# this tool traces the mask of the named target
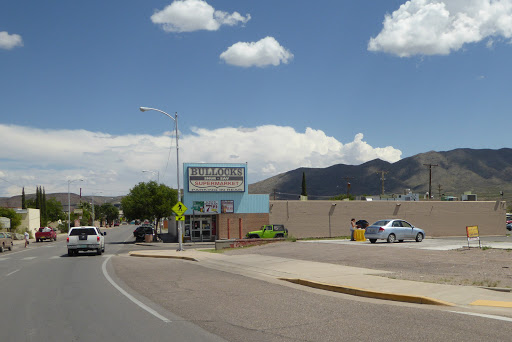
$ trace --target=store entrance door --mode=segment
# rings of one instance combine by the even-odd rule
[[[212,237],[212,216],[201,216],[199,217],[195,217],[192,224],[191,235],[191,241],[194,242],[211,241]]]

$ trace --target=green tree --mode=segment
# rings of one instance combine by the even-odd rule
[[[47,218],[48,222],[55,222],[59,220],[66,220],[67,218],[63,211],[62,205],[59,201],[54,198],[50,198],[50,199],[46,201],[46,206]]]
[[[99,206],[94,206],[100,209],[98,211],[101,215],[101,217],[105,219],[107,223],[112,223],[116,220],[119,219],[119,209],[112,204],[110,203],[104,203],[103,205]]]
[[[303,172],[302,179],[302,190],[301,195],[303,196],[307,196],[306,179],[305,172]]]
[[[164,217],[171,216],[172,212],[172,208],[177,202],[178,195],[177,190],[170,188],[163,184],[158,184],[154,181],[146,183],[142,182],[140,183],[130,190],[130,193],[121,200],[124,216],[128,221],[136,219],[142,219],[159,220]]]
[[[48,222],[47,207],[45,191],[45,189],[43,188],[41,196],[41,216],[42,226],[47,226]]]
[[[26,199],[26,208],[24,209],[30,208],[35,209],[36,207],[35,199]]]
[[[84,226],[93,224],[92,223],[92,207],[90,203],[86,202],[81,202],[79,206],[80,209],[82,209],[82,214],[77,216],[79,216],[83,217],[80,220],[80,225]]]
[[[22,209],[26,209],[26,200],[24,188],[23,186],[22,193]]]
[[[21,215],[17,213],[16,212],[15,210],[7,208],[0,207],[0,216],[3,217],[9,218],[11,221],[11,226],[10,231],[14,231],[20,226],[22,219]]]
[[[36,187],[36,198],[35,203],[36,207],[34,208],[39,209],[40,209],[41,205],[41,200],[39,191],[39,187]]]

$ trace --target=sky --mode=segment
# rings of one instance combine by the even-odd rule
[[[140,112],[139,106],[154,108],[178,118],[180,171],[182,163],[247,163],[249,184],[301,167],[322,168],[341,163],[356,165],[378,158],[392,163],[423,152],[451,150],[457,148],[510,148],[506,127],[512,105],[510,90],[512,51],[512,0],[322,0],[318,1],[274,0],[243,1],[225,0],[133,0],[45,1],[0,1],[0,197],[19,195],[24,186],[26,193],[35,193],[36,186],[44,187],[46,193],[67,192],[101,196],[122,196],[140,182],[156,180],[176,189],[176,141],[174,120],[155,110]]]

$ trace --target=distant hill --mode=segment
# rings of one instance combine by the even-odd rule
[[[15,208],[21,208],[21,194],[16,196],[10,197],[0,197],[0,207]],[[64,211],[67,211],[68,201],[68,193],[46,193],[46,199],[54,198],[62,204]],[[104,203],[119,203],[123,196],[111,197],[94,196],[94,202],[96,205],[100,205]],[[70,203],[71,209],[74,209],[77,204],[81,201],[84,202],[86,201],[91,202],[92,200],[91,196],[84,196],[80,197],[78,194],[70,193]],[[26,194],[26,199],[35,199],[36,195],[34,194]]]
[[[326,199],[347,192],[347,177],[351,185],[350,193],[354,195],[381,195],[381,171],[386,171],[384,185],[386,195],[403,194],[406,188],[423,196],[429,190],[429,168],[423,164],[437,164],[437,167],[432,167],[432,194],[439,200],[439,193],[458,197],[467,191],[477,194],[479,200],[495,200],[501,198],[500,191],[504,192],[504,200],[512,201],[512,149],[505,148],[500,150],[482,149],[459,149],[443,152],[436,152],[432,151],[405,158],[395,163],[391,163],[377,159],[358,165],[351,165],[339,164],[324,168],[300,168],[280,174],[265,180],[249,185],[249,192],[255,194],[270,194],[272,199],[276,195],[276,199],[298,199],[301,192],[302,175],[305,171],[307,188],[309,199]]]

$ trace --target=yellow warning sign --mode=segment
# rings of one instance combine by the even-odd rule
[[[177,202],[175,206],[172,207],[172,211],[178,215],[178,216],[182,216],[184,212],[188,209],[182,202]]]

